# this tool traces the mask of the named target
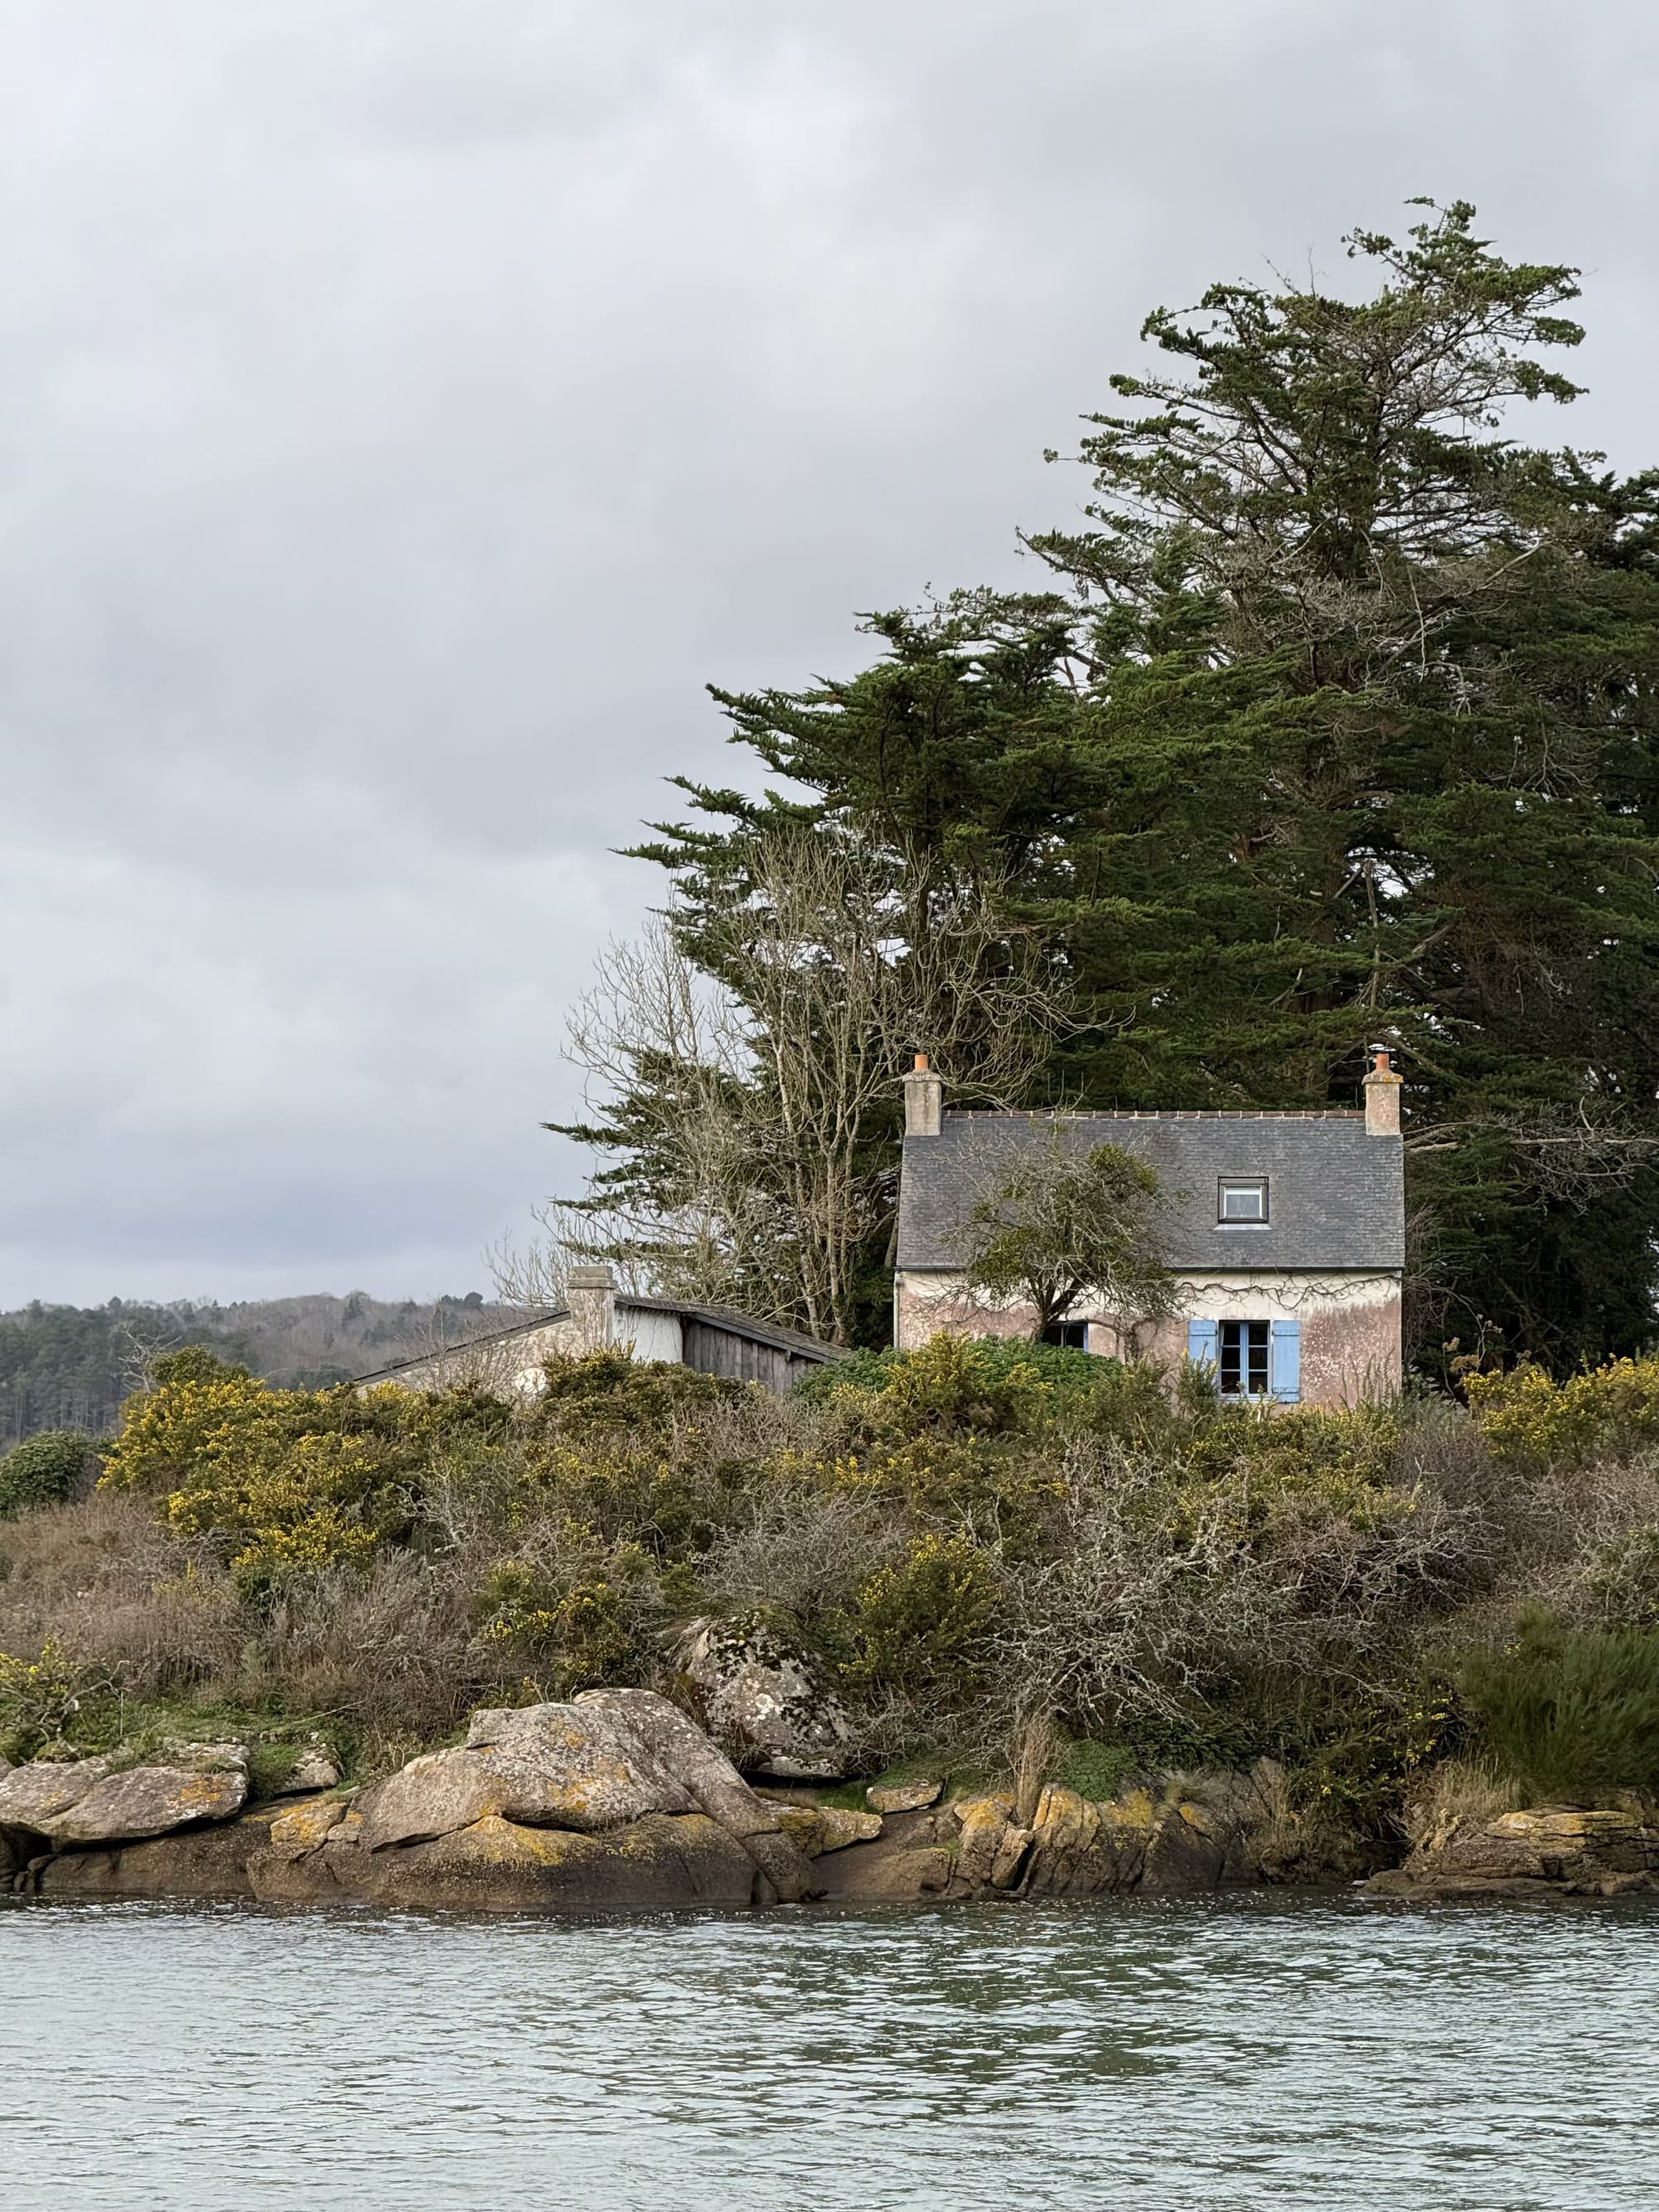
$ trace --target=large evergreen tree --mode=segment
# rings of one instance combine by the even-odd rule
[[[1578,342],[1573,270],[1504,262],[1461,204],[1428,211],[1403,242],[1362,233],[1348,246],[1377,276],[1369,294],[1218,285],[1189,313],[1154,313],[1144,331],[1171,371],[1112,380],[1126,411],[1091,417],[1081,455],[1096,484],[1083,528],[1030,540],[1061,587],[1051,596],[966,595],[926,616],[882,617],[886,654],[858,678],[799,693],[722,697],[739,739],[811,795],[761,802],[688,786],[698,817],[644,848],[677,872],[687,935],[717,967],[720,928],[769,824],[846,826],[921,856],[910,927],[929,927],[928,889],[963,870],[994,870],[1017,919],[1062,943],[1085,1019],[1050,1065],[1049,1095],[1101,1106],[1352,1104],[1370,1041],[1388,1038],[1407,1072],[1420,1346],[1430,1354],[1449,1336],[1568,1364],[1626,1348],[1651,1333],[1659,1201],[1659,477],[1620,481],[1592,456],[1530,447],[1513,434],[1517,408],[1577,395],[1548,356]]]
[[[1095,417],[1082,451],[1097,483],[1088,530],[1038,542],[1087,605],[1100,818],[1067,837],[1075,961],[1097,1006],[1119,1018],[1095,1032],[1079,1073],[1093,1097],[1139,1089],[1152,1103],[1300,1104],[1350,1102],[1370,1035],[1392,1041],[1410,1078],[1414,1201],[1425,1329],[1497,1339],[1563,1364],[1626,1346],[1651,1327],[1659,944],[1655,680],[1659,661],[1655,479],[1620,484],[1587,457],[1528,449],[1505,433],[1516,402],[1571,400],[1577,388],[1537,357],[1583,335],[1558,312],[1576,293],[1571,270],[1506,264],[1472,234],[1473,210],[1460,204],[1416,225],[1403,246],[1371,234],[1349,242],[1382,276],[1369,298],[1218,286],[1193,315],[1153,314],[1146,335],[1180,366],[1176,375],[1114,380],[1138,412]]]

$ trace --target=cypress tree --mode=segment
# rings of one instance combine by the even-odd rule
[[[1527,447],[1510,433],[1516,408],[1577,396],[1551,356],[1580,343],[1572,269],[1506,262],[1474,234],[1472,207],[1424,208],[1405,240],[1356,233],[1348,252],[1376,277],[1358,299],[1318,287],[1216,285],[1191,313],[1154,312],[1143,331],[1170,372],[1111,380],[1124,411],[1090,416],[1079,455],[1095,480],[1083,527],[1028,539],[1059,586],[1048,595],[963,594],[926,613],[874,618],[884,655],[849,681],[720,699],[740,741],[804,797],[684,786],[697,817],[639,849],[676,872],[687,935],[717,971],[720,929],[768,825],[854,828],[905,858],[912,932],[929,927],[929,888],[964,870],[994,874],[1018,925],[1050,931],[1071,972],[1082,1020],[1048,1067],[1048,1097],[1103,1107],[1352,1105],[1370,1042],[1390,1042],[1406,1075],[1419,1356],[1445,1364],[1448,1343],[1565,1367],[1631,1349],[1652,1335],[1659,1194],[1659,475],[1622,480],[1597,455]]]
[[[1191,315],[1154,313],[1144,333],[1182,373],[1113,380],[1137,412],[1092,417],[1081,453],[1096,475],[1088,529],[1035,541],[1086,611],[1097,822],[1073,823],[1066,844],[1074,961],[1100,1019],[1074,1056],[1073,1082],[1100,1103],[1298,1105],[1354,1103],[1367,1041],[1386,1036],[1407,1073],[1420,1329],[1429,1352],[1449,1335],[1566,1364],[1628,1348],[1652,1328],[1658,1073],[1659,858],[1654,683],[1659,670],[1659,478],[1619,482],[1592,455],[1530,450],[1504,434],[1515,402],[1570,402],[1578,388],[1537,356],[1583,337],[1559,311],[1577,295],[1572,270],[1506,263],[1473,234],[1474,210],[1461,203],[1415,224],[1403,245],[1374,233],[1348,241],[1382,280],[1358,302],[1310,289],[1216,286]]]

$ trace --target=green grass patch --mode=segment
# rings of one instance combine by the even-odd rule
[[[1456,1684],[1474,1721],[1478,1741],[1493,1759],[1541,1798],[1592,1799],[1612,1790],[1659,1792],[1659,1634],[1638,1630],[1577,1632],[1563,1628],[1540,1611],[1524,1615],[1511,1642],[1469,1654],[1455,1671]]]

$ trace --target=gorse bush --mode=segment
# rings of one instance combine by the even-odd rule
[[[33,1659],[0,1650],[0,1755],[21,1760],[69,1747],[71,1731],[89,1715],[109,1688],[52,1638],[48,1638]]]
[[[1569,1452],[1518,1481],[1510,1444],[1456,1408],[1261,1409],[1225,1404],[1188,1375],[1171,1391],[1154,1370],[1040,1346],[941,1339],[914,1353],[851,1358],[792,1398],[609,1353],[552,1363],[537,1401],[509,1405],[483,1391],[275,1390],[198,1351],[176,1357],[130,1402],[93,1498],[0,1524],[0,1647],[44,1684],[108,1681],[131,1706],[325,1717],[390,1758],[447,1738],[472,1705],[565,1696],[603,1684],[672,1686],[686,1624],[707,1615],[757,1620],[805,1655],[851,1706],[875,1765],[932,1745],[987,1771],[1042,1721],[1079,1774],[1275,1756],[1300,1772],[1305,1790],[1374,1819],[1465,1729],[1497,1730],[1473,1660],[1456,1711],[1441,1689],[1447,1651],[1485,1645],[1527,1601],[1547,1597],[1573,1634],[1645,1630],[1659,1608],[1659,1484],[1639,1455],[1586,1468]],[[1568,1668],[1550,1740],[1590,1739],[1595,1699],[1574,1689],[1593,1646],[1553,1644],[1536,1664]],[[1599,1776],[1626,1758],[1631,1729],[1623,1730],[1573,1771]],[[63,1711],[66,1741],[94,1742],[91,1710]]]
[[[215,1540],[240,1589],[251,1595],[273,1589],[293,1574],[365,1563],[383,1541],[405,1540],[416,1524],[423,1479],[446,1454],[466,1456],[504,1434],[510,1415],[502,1403],[467,1388],[426,1398],[387,1387],[363,1393],[345,1385],[318,1392],[275,1389],[198,1346],[158,1362],[155,1386],[128,1402],[120,1432],[105,1462],[104,1484],[157,1495],[166,1517],[179,1531]]]
[[[1583,1467],[1594,1460],[1626,1456],[1659,1445],[1659,1358],[1625,1358],[1557,1382],[1539,1368],[1524,1364],[1507,1372],[1469,1376],[1466,1388],[1474,1419],[1495,1455],[1503,1462],[1528,1470]]]
[[[76,1431],[46,1431],[25,1439],[0,1457],[0,1518],[10,1517],[25,1511],[69,1502],[86,1487],[96,1462],[93,1439]]]
[[[891,1426],[913,1430],[979,1429],[1003,1431],[1028,1427],[1109,1389],[1125,1373],[1120,1363],[1067,1347],[1034,1344],[1021,1340],[973,1339],[941,1333],[916,1352],[866,1352],[811,1372],[798,1388],[807,1400],[822,1403],[844,1395],[882,1400]]]

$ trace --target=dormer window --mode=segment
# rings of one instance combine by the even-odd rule
[[[1224,1177],[1219,1180],[1218,1219],[1219,1225],[1265,1225],[1268,1219],[1268,1185],[1266,1177]]]

